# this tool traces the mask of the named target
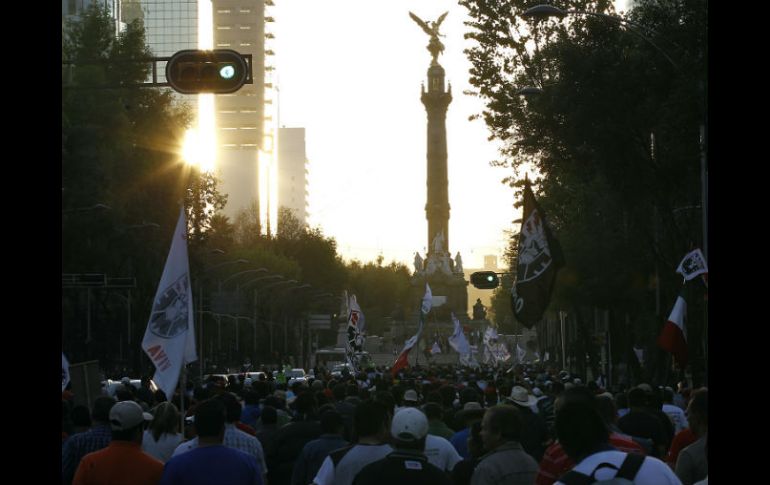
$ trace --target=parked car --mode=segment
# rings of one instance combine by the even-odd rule
[[[304,369],[299,368],[295,368],[286,372],[286,376],[288,380],[288,384],[290,386],[296,382],[307,382],[307,375]]]

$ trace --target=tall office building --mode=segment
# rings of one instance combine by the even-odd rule
[[[197,49],[198,41],[198,0],[121,0],[121,18],[127,24],[136,19],[142,19],[145,30],[145,39],[154,56],[161,57],[171,56],[177,51],[185,49]],[[159,79],[165,79],[164,71],[166,63],[162,63],[157,66],[160,74]],[[188,97],[191,105],[195,105],[194,98]]]
[[[307,163],[305,144],[305,128],[278,128],[278,206],[290,209],[299,221],[306,225],[308,216]]]
[[[224,213],[233,219],[241,209],[256,203],[259,212],[259,172],[260,156],[266,158],[272,155],[273,132],[265,130],[265,104],[273,102],[265,96],[265,77],[266,67],[265,63],[266,55],[272,55],[272,51],[266,47],[265,41],[274,36],[264,28],[273,19],[265,14],[265,6],[273,3],[269,0],[213,0],[214,49],[233,49],[240,53],[252,55],[252,66],[253,84],[246,84],[236,93],[217,95],[215,101],[217,152],[217,173],[221,181],[220,192],[228,194],[228,201]]]
[[[62,28],[67,20],[77,20],[83,11],[87,9],[92,4],[100,4],[107,8],[115,22],[115,36],[125,28],[125,22],[121,17],[121,0],[62,0]]]

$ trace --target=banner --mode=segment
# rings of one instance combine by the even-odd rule
[[[391,369],[391,374],[394,376],[402,369],[408,366],[408,357],[409,353],[419,340],[423,331],[425,318],[432,308],[432,293],[428,284],[426,282],[426,290],[420,305],[420,317],[418,329],[415,335],[406,341],[402,351],[395,361]]]
[[[365,318],[358,303],[355,295],[351,295],[347,306],[349,310],[346,345],[346,353],[348,361],[353,367],[354,372],[359,372],[360,368],[357,354],[363,351],[365,340],[365,336],[364,332],[365,326]]]
[[[69,363],[62,351],[62,393],[70,381]]]
[[[683,259],[676,270],[676,273],[682,274],[685,280],[689,281],[699,275],[708,273],[708,267],[705,258],[700,249],[697,249],[685,255]]]
[[[549,303],[557,271],[564,265],[564,259],[559,242],[551,233],[546,221],[546,216],[535,199],[528,179],[526,178],[523,199],[523,214],[519,236],[517,271],[516,281],[511,289],[511,303],[513,312],[517,320],[527,328],[532,328],[541,318]]]
[[[447,339],[451,347],[462,356],[470,353],[470,346],[461,326],[459,321],[453,313],[450,314],[454,325],[454,330],[452,335]]]
[[[186,234],[186,222],[184,208],[182,208],[174,234],[170,250],[153,303],[149,321],[142,343],[142,348],[152,361],[156,369],[153,380],[165,393],[169,401],[172,400],[183,365],[197,360],[193,320],[193,304],[189,273],[189,267]]]

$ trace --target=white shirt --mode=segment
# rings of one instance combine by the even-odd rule
[[[182,441],[182,435],[178,433],[173,434],[165,433],[161,434],[160,439],[156,442],[150,430],[145,430],[143,434],[142,444],[141,447],[144,452],[164,463],[168,461],[177,447]]]
[[[655,457],[646,456],[633,481],[637,485],[682,485],[681,481],[665,463]],[[587,475],[591,475],[599,464],[603,463],[608,463],[613,465],[619,469],[627,454],[619,451],[604,451],[593,454],[587,457],[574,467],[573,470]],[[600,480],[606,480],[614,477],[618,471],[608,467],[604,467],[596,471],[595,479]],[[557,481],[555,485],[565,485],[562,481]]]
[[[675,405],[671,404],[663,404],[662,411],[669,416],[675,427],[675,433],[677,433],[684,429],[690,427],[685,413],[682,409]]]
[[[452,444],[446,439],[442,437],[428,434],[426,438],[425,448],[424,453],[430,463],[442,470],[450,472],[458,462],[463,460]]]
[[[328,455],[324,460],[318,472],[312,482],[317,485],[351,485],[356,475],[368,464],[378,461],[386,456],[394,450],[389,444],[373,445],[357,444],[345,454],[335,467],[331,458]]]

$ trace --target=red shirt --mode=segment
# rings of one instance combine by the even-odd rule
[[[566,453],[558,441],[547,448],[539,465],[539,469],[535,481],[535,485],[550,485],[556,482],[560,477],[573,468],[576,464]],[[610,445],[620,451],[631,453],[645,454],[642,447],[631,439],[615,432],[611,432],[609,438]]]
[[[101,484],[128,485],[155,485],[159,483],[162,475],[164,466],[161,462],[142,451],[139,443],[125,441],[111,441],[107,447],[101,450],[87,454],[82,458],[71,485],[97,485]]]
[[[673,439],[668,453],[664,461],[673,468],[675,466],[678,456],[682,449],[695,442],[697,438],[694,433],[690,428],[686,428],[676,434],[676,435]]]

